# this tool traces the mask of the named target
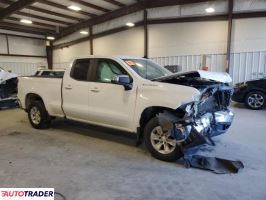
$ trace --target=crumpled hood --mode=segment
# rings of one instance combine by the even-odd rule
[[[229,74],[225,72],[212,72],[200,70],[196,70],[198,71],[185,72],[181,73],[175,73],[168,76],[164,76],[159,78],[154,79],[151,81],[164,81],[180,77],[200,78],[211,80],[223,83],[231,83],[232,81],[232,80]]]
[[[1,69],[0,70],[0,84],[4,83],[3,82],[13,78],[16,78],[18,76],[16,74],[7,72]]]

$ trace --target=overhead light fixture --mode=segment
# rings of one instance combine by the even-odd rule
[[[80,34],[87,35],[88,35],[88,31],[80,31]]]
[[[129,23],[126,23],[126,26],[130,27],[134,27],[135,25],[135,24],[131,22],[127,22]]]
[[[21,19],[20,22],[23,23],[28,24],[32,24],[32,21],[27,19]]]
[[[208,7],[210,8],[206,8],[205,10],[207,13],[211,13],[215,12],[215,9],[212,7]]]
[[[47,39],[50,40],[54,40],[56,38],[52,36],[47,36]]]
[[[82,9],[80,7],[73,5],[67,7],[70,9],[76,11],[80,11]]]

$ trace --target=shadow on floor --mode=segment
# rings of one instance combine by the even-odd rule
[[[62,119],[57,119],[52,122],[52,126],[50,126],[54,129],[65,131],[70,133],[74,133],[82,135],[100,139],[108,141],[114,142],[131,146],[136,146],[137,136],[135,133],[131,133],[113,129],[103,127],[75,121]]]

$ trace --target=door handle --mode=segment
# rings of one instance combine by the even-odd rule
[[[94,89],[90,90],[91,92],[98,93],[100,91],[97,89]]]
[[[64,88],[67,90],[71,90],[73,88],[69,86],[68,86]]]

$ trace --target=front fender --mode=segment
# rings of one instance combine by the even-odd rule
[[[182,105],[185,104],[199,100],[200,96],[201,93],[196,89],[192,87],[171,84],[158,82],[153,82],[149,81],[151,82],[143,83],[137,92],[137,100],[135,114],[135,126],[138,127],[142,112],[147,108],[152,107],[163,107],[175,110]]]

